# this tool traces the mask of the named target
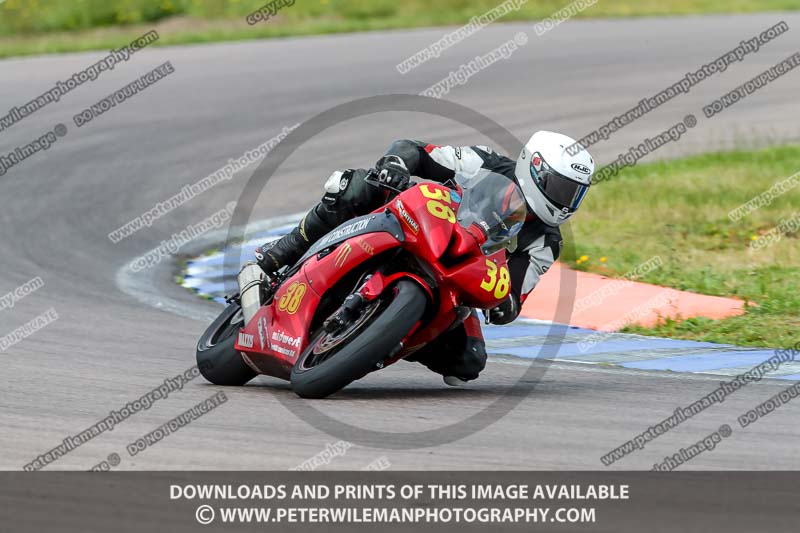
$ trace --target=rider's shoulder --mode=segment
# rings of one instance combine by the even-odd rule
[[[499,165],[500,164],[504,164],[508,162],[514,162],[512,159],[496,151],[492,147],[485,145],[476,145],[469,147],[469,148],[483,159],[486,163]]]
[[[486,145],[477,145],[470,147],[472,148],[484,152],[488,154],[496,154],[496,152],[490,147]]]

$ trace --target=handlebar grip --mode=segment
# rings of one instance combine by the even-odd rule
[[[366,175],[364,179],[368,183],[376,187],[385,189],[398,194],[403,192],[418,184],[415,182],[409,181],[407,186],[402,189],[397,188],[387,184],[377,179],[379,173],[377,169],[372,168],[368,170]]]

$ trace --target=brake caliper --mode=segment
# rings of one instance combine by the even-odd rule
[[[323,329],[328,333],[334,333],[340,330],[350,323],[359,313],[363,307],[365,300],[363,296],[357,292],[348,296],[338,310],[323,323]]]

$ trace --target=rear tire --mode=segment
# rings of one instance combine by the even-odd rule
[[[291,387],[302,398],[320,399],[336,392],[375,369],[380,362],[384,361],[408,334],[421,318],[425,310],[427,301],[424,291],[416,282],[400,280],[393,290],[378,298],[382,300],[367,321],[348,334],[349,338],[329,349],[332,353],[323,359],[314,350],[324,344],[328,336],[324,332],[317,336],[301,354],[291,373]]]
[[[206,330],[198,342],[196,353],[197,366],[204,378],[215,385],[234,386],[242,386],[258,374],[245,363],[240,353],[234,348],[238,332],[243,325],[243,319],[240,306],[234,303],[228,306]]]

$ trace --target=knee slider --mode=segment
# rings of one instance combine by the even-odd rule
[[[324,184],[325,194],[323,198],[323,202],[331,206],[335,204],[347,189],[352,178],[353,172],[352,168],[342,171],[334,171]]]

